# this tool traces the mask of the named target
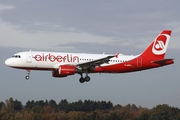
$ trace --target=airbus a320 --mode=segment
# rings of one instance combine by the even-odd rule
[[[153,41],[141,54],[137,55],[109,54],[95,54],[75,53],[55,52],[33,51],[29,50],[31,51],[20,52],[15,54],[10,58],[5,61],[5,64],[10,67],[15,68],[27,70],[27,76],[24,77],[27,81],[30,77],[30,71],[33,70],[43,70],[52,71],[52,76],[55,77],[61,78],[66,77],[70,75],[79,74],[80,76],[79,82],[82,83],[90,81],[89,73],[122,73],[139,71],[149,69],[155,68],[172,64],[174,63],[173,59],[168,59],[164,58],[166,53],[167,48],[170,38],[172,30],[163,30]]]

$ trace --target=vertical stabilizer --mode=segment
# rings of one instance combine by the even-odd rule
[[[170,30],[163,30],[155,39],[148,47],[140,56],[143,57],[148,57],[152,58],[163,59],[165,55],[167,48],[170,38],[171,34],[172,31]]]

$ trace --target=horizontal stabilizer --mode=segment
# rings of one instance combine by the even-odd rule
[[[163,60],[158,60],[152,61],[152,63],[159,64],[165,64],[170,63],[174,63],[173,59],[161,59]]]

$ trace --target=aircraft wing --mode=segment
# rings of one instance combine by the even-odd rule
[[[83,69],[95,68],[96,66],[100,66],[100,65],[105,63],[109,63],[110,59],[114,57],[117,57],[119,55],[117,54],[115,55],[109,56],[102,58],[91,61],[86,62],[84,63],[80,63],[75,66],[77,66]]]

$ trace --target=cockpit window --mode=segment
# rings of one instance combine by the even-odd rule
[[[21,58],[21,56],[19,55],[14,55],[11,57],[16,58]]]

